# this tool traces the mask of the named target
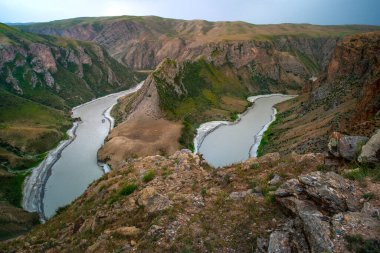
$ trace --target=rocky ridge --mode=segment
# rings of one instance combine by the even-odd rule
[[[243,163],[216,170],[209,167],[203,159],[187,150],[181,150],[168,157],[158,156],[130,159],[121,167],[112,171],[90,185],[84,194],[46,223],[35,228],[31,233],[0,245],[0,249],[12,252],[95,252],[179,252],[183,251],[220,252],[262,252],[352,252],[353,249],[379,250],[380,226],[379,213],[380,203],[378,199],[380,188],[377,179],[368,177],[361,182],[347,179],[353,165],[340,160],[334,166],[328,161],[333,158],[317,153],[301,155],[294,153],[284,157],[277,153],[271,153],[259,158],[252,158]],[[375,172],[379,169],[371,168]]]

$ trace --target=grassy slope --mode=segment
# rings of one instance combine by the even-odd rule
[[[233,120],[236,113],[240,113],[245,110],[248,104],[245,98],[248,94],[248,89],[238,81],[236,77],[227,76],[226,73],[203,60],[202,59],[194,62],[186,62],[181,70],[174,79],[176,86],[182,87],[182,95],[175,91],[165,80],[161,79],[161,71],[165,71],[165,68],[171,68],[176,66],[177,61],[167,59],[153,75],[158,91],[160,98],[160,107],[166,112],[169,119],[182,121],[184,126],[183,132],[179,141],[181,145],[192,149],[192,143],[196,128],[200,123],[212,120]]]
[[[133,71],[122,65],[112,58],[101,47],[89,42],[81,42],[69,39],[51,36],[41,36],[24,32],[0,23],[0,49],[7,48],[16,51],[16,56],[14,60],[5,62],[0,71],[0,170],[23,170],[37,165],[45,156],[46,152],[56,146],[59,141],[66,137],[65,132],[71,125],[71,119],[68,111],[71,107],[90,100],[96,97],[128,88],[136,82],[136,76]],[[57,66],[57,71],[51,73],[55,81],[55,86],[49,87],[45,82],[43,74],[35,74],[38,81],[34,88],[32,85],[33,61],[34,56],[29,53],[31,43],[39,43],[48,47],[53,56]],[[22,181],[26,173],[22,173],[16,176],[0,176],[0,200],[6,200],[19,207],[20,202]],[[77,73],[79,66],[66,60],[70,50],[78,57],[79,53],[79,45],[91,59],[92,64],[83,64],[83,78],[79,77]],[[7,80],[10,72],[17,81],[18,85],[23,91],[22,95],[16,93]],[[113,81],[109,82],[108,77],[109,69],[113,69]],[[27,55],[22,54],[22,50],[26,51]],[[105,57],[100,58],[99,53]]]
[[[44,157],[43,153],[52,148],[64,137],[64,131],[70,127],[71,125],[68,115],[63,112],[34,102],[14,95],[0,88],[0,95],[1,99],[0,108],[0,170],[6,170],[11,168],[14,170],[22,170],[36,165]],[[22,184],[25,174],[20,174],[12,177],[6,176],[0,176],[0,200],[6,200],[17,206],[20,206]]]

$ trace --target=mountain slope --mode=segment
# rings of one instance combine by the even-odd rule
[[[315,82],[310,83],[308,88],[305,88],[305,93],[295,100],[286,102],[279,106],[280,112],[272,129],[272,133],[269,138],[269,145],[264,149],[268,152],[275,150],[287,153],[293,150],[299,152],[324,151],[326,147],[322,144],[327,141],[329,134],[334,131],[359,135],[370,136],[380,125],[379,111],[380,107],[380,45],[380,31],[349,36],[343,39],[336,47],[324,74]]]
[[[299,47],[301,53],[309,58],[313,64],[321,67],[328,59],[328,52],[322,55],[320,50],[327,51],[322,47],[306,43],[305,40],[314,41],[316,45],[321,38],[332,40],[328,43],[333,47],[337,38],[347,35],[365,31],[378,30],[380,27],[368,26],[319,26],[304,24],[256,25],[243,22],[210,22],[202,20],[183,20],[169,19],[152,16],[139,17],[129,16],[122,16],[118,17],[79,18],[20,26],[20,28],[34,33],[58,35],[81,40],[94,41],[105,47],[114,58],[136,69],[153,69],[166,57],[181,60],[197,57],[204,48],[210,43],[223,44],[232,42],[255,41],[269,42],[279,47],[300,44],[304,44]],[[290,43],[285,41],[290,39]]]
[[[113,59],[100,47],[92,43],[49,36],[40,36],[28,33],[0,24],[0,91],[3,98],[0,104],[3,108],[0,120],[2,125],[1,136],[2,149],[6,149],[10,156],[15,155],[25,157],[37,155],[51,149],[63,136],[70,123],[68,111],[71,107],[108,93],[125,89],[136,83],[138,76],[133,72]],[[26,167],[13,162],[9,168]],[[50,143],[42,143],[45,138],[50,139]],[[9,158],[5,158],[5,163],[10,162]]]
[[[0,170],[0,201],[6,201],[15,206],[20,206],[22,185],[23,180],[27,174],[25,170],[38,164],[45,156],[47,151],[57,145],[59,141],[65,138],[67,129],[73,124],[69,111],[72,107],[95,98],[99,96],[125,89],[137,83],[140,77],[131,70],[110,57],[106,51],[94,43],[76,41],[71,39],[48,36],[41,36],[21,31],[15,28],[0,24]],[[1,238],[27,231],[35,221],[36,216],[21,212],[17,212],[20,216],[11,216],[16,208],[10,207],[6,203],[1,206],[2,217],[0,217],[3,228],[0,232]],[[20,223],[15,222],[16,217],[20,217]],[[6,173],[7,170],[16,174]],[[31,220],[27,220],[28,215]]]

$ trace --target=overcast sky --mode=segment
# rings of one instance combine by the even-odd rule
[[[154,15],[171,18],[190,19],[204,19],[214,21],[234,21],[239,20],[257,24],[282,23],[340,24],[367,24],[380,25],[380,0],[185,0],[67,0],[0,0],[0,22],[33,22],[48,21],[68,18],[90,16],[143,15]]]

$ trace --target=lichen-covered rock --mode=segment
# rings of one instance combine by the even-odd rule
[[[359,202],[359,198],[354,186],[341,176],[333,172],[324,173],[317,171],[318,172],[313,172],[307,175],[300,176],[299,180],[302,184],[304,186],[305,192],[324,208],[329,211],[334,213],[341,211],[348,211],[346,210],[355,211],[360,210],[361,206]]]
[[[280,175],[276,174],[275,174],[272,179],[267,183],[270,185],[276,185],[280,183],[282,179]]]
[[[253,191],[254,190],[250,189],[246,191],[236,192],[232,192],[229,196],[230,199],[235,200],[241,200],[245,198],[247,196],[253,195]]]
[[[290,236],[288,232],[284,231],[276,231],[272,233],[271,233],[269,241],[268,252],[269,253],[291,253],[290,240]]]
[[[362,148],[362,150],[360,156],[358,157],[358,161],[362,163],[380,163],[380,130],[379,128],[376,132]]]
[[[155,213],[160,211],[164,211],[172,206],[172,201],[167,198],[167,197],[157,193],[156,189],[152,187],[146,187],[146,188],[142,190],[138,199],[138,204],[145,207],[146,211],[149,213]]]
[[[334,132],[331,136],[330,140],[329,141],[328,146],[330,153],[337,157],[343,158],[347,160],[353,161],[357,159],[361,151],[362,147],[368,140],[368,138],[363,136],[351,136],[343,135],[337,132]]]
[[[284,183],[276,190],[275,195],[278,197],[296,196],[304,191],[303,187],[297,179],[290,179]]]

